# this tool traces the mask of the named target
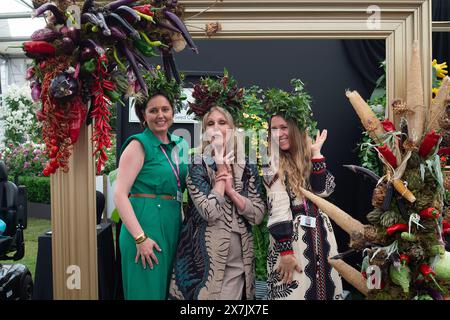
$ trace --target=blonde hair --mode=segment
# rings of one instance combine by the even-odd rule
[[[207,124],[208,119],[212,112],[217,111],[221,113],[225,118],[227,122],[227,123],[233,131],[234,133],[235,126],[234,121],[232,116],[227,110],[222,107],[218,106],[214,106],[203,116],[202,123],[202,132],[204,133],[206,132]],[[202,143],[201,148],[202,153],[206,147],[206,146],[210,144],[210,141],[203,140]],[[235,149],[235,146],[233,146],[233,149]]]
[[[286,119],[282,117],[288,123],[289,137],[289,142],[290,146],[289,150],[284,151],[279,148],[279,157],[280,155],[279,163],[278,174],[282,181],[297,197],[301,197],[302,195],[299,187],[308,188],[310,187],[309,180],[312,169],[311,158],[311,152],[310,145],[308,141],[308,134],[304,131],[300,131],[295,122],[291,119]],[[288,186],[286,182],[286,177],[288,177]]]

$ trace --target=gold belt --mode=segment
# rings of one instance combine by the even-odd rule
[[[128,198],[129,197],[132,197],[147,198],[155,199],[158,198],[166,200],[176,200],[176,196],[170,195],[165,195],[147,194],[129,194]]]

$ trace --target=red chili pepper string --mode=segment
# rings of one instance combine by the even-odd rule
[[[44,71],[44,77],[42,87],[42,99],[43,107],[42,111],[44,116],[42,130],[43,139],[46,144],[46,149],[49,155],[51,155],[53,147],[58,146],[58,151],[53,157],[62,169],[66,171],[68,167],[67,163],[70,156],[70,151],[64,142],[67,129],[67,120],[59,105],[49,96],[49,89],[51,81],[56,75],[67,68],[67,63],[64,59],[54,58],[46,61],[46,67]],[[51,173],[49,171],[47,166],[47,175]]]
[[[49,90],[50,84],[53,78],[63,71],[67,69],[69,63],[66,57],[56,57],[45,61],[41,66],[42,72],[44,76],[42,87],[42,101],[43,105],[42,112],[42,117],[43,125],[42,129],[43,139],[46,144],[46,150],[50,157],[43,174],[48,175],[55,172],[56,168],[60,168],[65,172],[69,171],[68,164],[72,151],[74,143],[79,134],[79,127],[74,129],[74,123],[79,124],[80,120],[83,121],[87,111],[79,96],[74,97],[67,105],[62,105],[50,97]]]
[[[93,108],[90,116],[94,119],[94,130],[92,139],[94,143],[94,148],[95,150],[93,154],[97,159],[96,170],[97,168],[97,174],[100,174],[107,160],[106,149],[111,147],[111,127],[109,124],[111,113],[109,109],[111,102],[104,92],[104,90],[114,90],[114,83],[106,79],[108,76],[107,70],[102,66],[106,59],[107,58],[103,56],[98,59],[96,79],[93,84]]]

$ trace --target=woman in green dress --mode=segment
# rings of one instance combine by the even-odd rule
[[[173,260],[177,247],[179,231],[182,220],[182,197],[185,187],[185,180],[187,169],[188,146],[185,140],[167,132],[173,122],[174,111],[172,102],[163,94],[156,94],[149,99],[145,105],[136,105],[136,113],[146,129],[141,133],[129,137],[123,146],[119,164],[114,200],[123,223],[119,239],[121,254],[123,287],[125,299],[139,300],[143,299],[156,300],[166,299]]]

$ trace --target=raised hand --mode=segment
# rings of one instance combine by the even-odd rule
[[[319,129],[317,132],[317,135],[315,141],[312,141],[312,139],[310,139],[311,147],[311,156],[314,158],[322,157],[321,150],[322,147],[327,138],[327,131],[325,128],[321,133]]]

